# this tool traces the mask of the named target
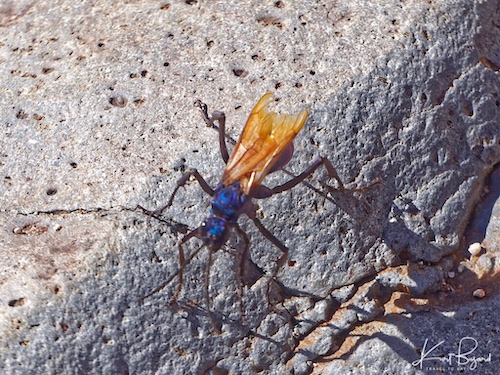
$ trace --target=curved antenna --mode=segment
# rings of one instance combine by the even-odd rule
[[[159,292],[165,288],[176,276],[179,276],[179,282],[177,290],[173,297],[169,303],[173,303],[177,298],[181,290],[182,286],[182,279],[183,271],[185,267],[200,251],[206,245],[204,244],[197,249],[185,260],[184,257],[182,248],[182,244],[186,242],[193,237],[198,233],[198,228],[185,235],[179,243],[179,261],[180,265],[178,270],[172,275],[163,283],[145,296],[140,297],[138,298],[142,300],[147,298]]]

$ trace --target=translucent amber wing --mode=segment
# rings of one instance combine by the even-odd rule
[[[277,161],[282,153],[298,133],[306,121],[309,112],[307,109],[295,115],[280,114],[266,109],[272,101],[272,93],[266,93],[255,106],[250,115],[243,131],[229,159],[223,175],[223,185],[227,186],[239,180],[244,194],[249,194],[253,188],[258,187]]]

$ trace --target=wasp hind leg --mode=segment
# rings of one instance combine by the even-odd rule
[[[211,118],[208,114],[207,105],[203,103],[199,100],[194,103],[199,108],[202,113],[204,120],[208,127],[218,130],[219,136],[219,144],[221,155],[223,159],[226,164],[229,159],[229,155],[225,138],[225,113],[218,111],[213,111]],[[214,125],[214,121],[218,122],[219,126]]]
[[[254,197],[259,199],[269,197],[272,195],[289,190],[298,184],[302,182],[317,191],[317,190],[304,181],[315,172],[322,164],[326,169],[330,178],[334,178],[338,184],[338,191],[349,193],[362,192],[376,184],[381,182],[379,178],[363,187],[355,188],[345,188],[344,185],[337,172],[330,161],[325,157],[319,157],[302,173],[283,184],[272,188],[268,188],[264,186],[260,186]],[[330,191],[334,188],[327,185],[327,189]]]
[[[286,191],[292,188],[298,184],[302,182],[314,173],[316,169],[323,165],[326,169],[330,177],[335,179],[339,185],[339,189],[343,191],[345,190],[344,186],[337,172],[329,160],[325,157],[319,157],[303,172],[289,181],[281,185],[275,187],[269,190],[270,195],[272,195]]]

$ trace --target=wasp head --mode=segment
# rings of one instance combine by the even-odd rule
[[[210,250],[215,251],[221,248],[226,241],[229,233],[228,229],[228,223],[223,219],[213,216],[211,216],[202,223],[200,227],[200,237],[205,244]]]

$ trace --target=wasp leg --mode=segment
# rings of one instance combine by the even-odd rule
[[[183,242],[184,243],[192,237],[196,235],[196,231],[193,231],[188,234],[182,238],[178,245],[179,259],[179,260],[178,283],[176,292],[172,298],[169,303],[171,304],[175,302],[177,300],[182,288],[183,278],[183,273],[186,262],[185,261],[184,250],[182,246]]]
[[[307,178],[314,173],[314,171],[322,165],[324,165],[330,177],[335,179],[338,183],[341,191],[345,190],[344,186],[334,167],[328,159],[324,157],[320,157],[310,166],[303,172],[294,178],[287,182],[283,184],[270,189],[270,195],[283,192],[292,188],[303,181]]]
[[[207,105],[203,103],[199,100],[195,101],[195,105],[199,107],[202,113],[204,120],[208,127],[213,128],[218,130],[219,134],[219,143],[221,155],[226,165],[229,158],[229,154],[227,149],[227,145],[225,139],[225,113],[218,111],[213,111],[211,118],[208,114]],[[214,123],[214,121],[217,121],[219,125],[218,128]]]
[[[251,218],[254,223],[264,237],[266,238],[282,251],[283,254],[281,256],[277,261],[277,266],[276,266],[266,287],[266,296],[268,303],[272,306],[274,310],[280,314],[284,313],[277,309],[271,304],[269,294],[270,282],[276,277],[279,270],[281,269],[288,259],[288,253],[289,251],[287,247],[267,229],[262,224],[259,219],[255,218]]]
[[[211,269],[213,260],[212,259],[212,251],[209,251],[208,256],[208,260],[207,265],[204,272],[204,285],[205,289],[204,293],[205,303],[207,309],[207,313],[213,327],[217,333],[217,334],[221,334],[222,333],[221,328],[217,325],[212,313],[210,305],[209,289],[209,285],[210,269]]]
[[[244,263],[248,258],[248,254],[250,242],[247,235],[241,228],[237,223],[235,227],[239,236],[242,238],[245,243],[245,247],[241,256],[239,260],[238,269],[238,293],[240,301],[240,313],[242,321],[245,325],[246,319],[243,307],[243,285]]]
[[[179,276],[179,281],[176,292],[169,303],[171,304],[176,301],[180,293],[182,286],[183,276],[183,272],[185,265],[191,261],[199,252],[203,247],[203,246],[199,248],[191,254],[186,261],[183,250],[182,245],[190,239],[198,235],[198,227],[184,236],[181,240],[178,245],[179,255],[179,270],[171,276],[161,285],[148,294],[141,298],[145,299],[155,294],[163,289],[177,276]]]
[[[204,191],[211,196],[213,196],[215,192],[214,191],[196,169],[191,169],[186,172],[183,175],[177,182],[177,184],[169,199],[168,203],[164,206],[156,210],[152,211],[148,211],[142,208],[148,215],[152,216],[161,214],[165,209],[169,208],[172,204],[175,196],[180,188],[184,186],[192,175],[195,178]]]
[[[219,136],[219,143],[221,155],[226,165],[229,159],[229,154],[227,149],[227,145],[225,139],[225,116],[224,112],[216,111],[212,113],[212,120],[216,120],[219,124],[219,130],[218,128]]]

